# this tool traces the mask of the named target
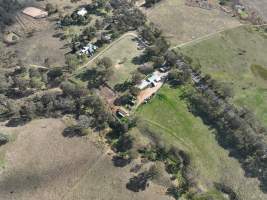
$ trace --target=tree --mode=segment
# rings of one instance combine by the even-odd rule
[[[103,25],[102,21],[101,21],[98,19],[96,19],[95,24],[95,28],[98,30],[102,29]]]
[[[50,69],[47,74],[48,79],[51,81],[55,80],[57,78],[62,76],[63,74],[62,69],[60,68],[52,68],[54,69]]]
[[[8,136],[4,135],[6,134],[0,133],[0,146],[6,144],[8,141],[9,143],[9,139]]]
[[[172,69],[168,74],[168,79],[172,85],[177,85],[181,83],[182,72],[178,69]]]
[[[78,57],[74,54],[68,54],[67,56],[66,54],[65,61],[66,65],[67,65],[69,70],[72,71],[76,69],[80,63]]]
[[[104,57],[98,61],[98,65],[103,65],[106,69],[111,68],[113,64],[112,60],[108,57]]]
[[[88,42],[92,40],[96,35],[96,28],[95,28],[91,26],[89,27],[87,27],[83,32],[81,36],[83,40],[86,40]]]
[[[137,71],[136,71],[132,73],[132,79],[131,77],[132,83],[132,85],[135,85],[140,84],[144,77],[144,75]]]
[[[177,56],[175,52],[173,51],[167,51],[166,55],[165,56],[167,63],[172,66],[176,64],[177,58]]]
[[[74,84],[68,81],[65,81],[61,83],[60,87],[62,90],[64,95],[69,96],[67,95],[71,96],[74,96],[76,92],[76,88]]]
[[[118,152],[125,152],[131,149],[133,145],[133,138],[129,135],[122,135],[119,139],[117,143],[114,143],[116,144],[112,147],[115,147]]]

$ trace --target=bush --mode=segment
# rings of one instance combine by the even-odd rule
[[[0,133],[0,145],[3,145],[9,142],[9,140],[8,136],[4,135],[6,134]]]

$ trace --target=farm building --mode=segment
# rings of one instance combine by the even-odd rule
[[[148,78],[148,81],[152,83],[161,81],[162,77],[162,75],[160,73],[154,72],[151,77]]]
[[[91,56],[93,55],[97,48],[98,47],[90,43],[89,44],[83,47],[78,53],[78,55],[84,55],[85,54]]]
[[[142,80],[142,81],[138,86],[137,84],[137,88],[140,88],[138,89],[143,90],[147,88],[151,85],[151,82],[150,82],[146,80]]]
[[[48,12],[47,12],[35,7],[28,7],[26,8],[21,12],[26,15],[27,15],[36,19],[44,18],[48,16]]]
[[[151,86],[155,86],[155,84],[159,82],[163,79],[166,74],[158,72],[159,71],[155,71],[150,77],[144,80],[142,80],[142,81],[138,86],[137,84],[137,88],[140,88],[138,89],[143,90]]]
[[[116,114],[120,117],[125,118],[123,117],[128,117],[129,115],[129,114],[124,108],[120,107],[116,112]]]
[[[77,11],[77,14],[80,16],[84,16],[88,13],[86,9],[85,8],[81,8],[81,9]]]

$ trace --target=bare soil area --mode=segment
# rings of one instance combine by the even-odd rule
[[[159,186],[151,184],[148,190],[144,192],[134,193],[126,189],[126,184],[133,175],[129,171],[130,166],[123,168],[114,167],[110,157],[107,153],[107,149],[97,143],[96,137],[70,138],[64,138],[61,134],[65,126],[63,122],[59,119],[43,119],[39,120],[35,120],[23,127],[12,128],[0,127],[0,131],[11,135],[15,140],[0,148],[0,153],[4,153],[5,165],[0,174],[0,200],[11,200],[15,199],[24,200],[34,200],[38,199],[55,200],[61,200],[65,199],[80,200],[96,199],[100,200],[139,199],[154,199],[158,200],[169,199],[164,193],[165,190]]]

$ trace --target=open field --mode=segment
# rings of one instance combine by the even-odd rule
[[[238,105],[244,105],[252,110],[261,121],[267,126],[267,87],[265,73],[264,73],[267,69],[267,59],[266,55],[267,47],[267,37],[263,30],[258,31],[258,29],[247,26],[241,27],[221,33],[207,40],[179,49],[184,53],[192,58],[193,58],[193,65],[201,64],[203,71],[209,74],[214,78],[229,85],[233,88],[235,94],[233,100]],[[257,67],[251,65],[261,65]]]
[[[53,200],[85,200],[89,199],[108,200],[114,199],[119,200],[132,199],[134,200],[141,199],[171,200],[166,196],[161,187],[153,184],[144,192],[134,193],[126,189],[126,184],[133,175],[128,171],[131,165],[124,168],[118,168],[114,166],[111,160],[111,156],[107,154],[108,150],[103,144],[100,144],[96,136],[85,137],[81,138],[64,138],[61,134],[65,126],[63,122],[59,119],[43,119],[39,120],[35,120],[23,127],[12,128],[0,127],[0,131],[12,136],[15,140],[0,148],[0,165],[2,165],[0,171],[0,199],[11,200],[11,199],[30,200],[42,199]]]
[[[231,187],[245,200],[251,200],[266,199],[267,197],[258,189],[258,182],[254,179],[244,177],[244,173],[237,160],[234,159],[228,156],[228,152],[218,145],[216,141],[215,136],[209,128],[203,124],[200,118],[195,117],[188,111],[186,103],[181,97],[182,91],[181,89],[172,89],[165,85],[152,100],[150,103],[139,107],[137,113],[141,118],[139,128],[141,131],[147,129],[153,133],[158,135],[168,143],[176,145],[180,148],[188,152],[192,159],[191,169],[193,175],[196,179],[199,188],[205,191],[213,190],[212,182],[223,182]]]
[[[113,62],[114,73],[113,74],[108,83],[111,87],[115,87],[114,86],[119,83],[122,83],[128,79],[133,71],[136,70],[139,65],[135,64],[132,62],[133,58],[140,55],[142,51],[137,49],[137,43],[132,35],[126,35],[128,36],[120,40],[105,52],[101,57],[110,57]]]
[[[185,0],[164,0],[156,5],[152,8],[145,11],[147,15],[149,20],[158,25],[163,32],[169,40],[173,46],[176,45],[193,40],[193,39],[209,34],[241,25],[240,24],[237,19],[230,16],[218,9],[207,10],[199,8],[186,6],[185,4]]]
[[[46,58],[48,58],[51,65],[51,67],[60,67],[64,66],[65,60],[65,55],[69,50],[70,49],[64,47],[64,42],[60,41],[59,38],[52,37],[55,33],[54,27],[52,24],[51,26],[47,28],[47,29],[40,32],[36,32],[32,37],[28,38],[26,38],[15,45],[9,47],[5,50],[12,50],[17,52],[16,54],[18,58],[19,59],[24,63],[27,65],[35,64],[36,65],[44,65],[44,62]]]

